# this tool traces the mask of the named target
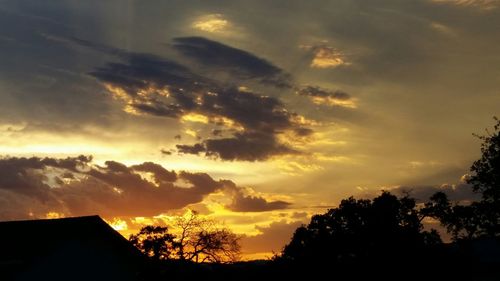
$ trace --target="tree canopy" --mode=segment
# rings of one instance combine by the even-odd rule
[[[324,214],[313,216],[310,223],[297,229],[294,234],[290,243],[285,246],[282,255],[284,259],[302,262],[332,261],[339,262],[359,262],[377,259],[395,259],[414,254],[427,246],[441,243],[439,236],[435,231],[428,232],[423,230],[421,218],[417,209],[415,200],[407,196],[398,198],[388,192],[384,192],[373,200],[362,199],[357,200],[352,197],[341,201],[339,207],[331,209]]]
[[[500,119],[494,118],[496,122],[493,132],[486,130],[486,135],[475,135],[482,141],[481,150],[482,156],[471,165],[470,172],[466,180],[471,186],[473,191],[481,194],[481,200],[467,204],[459,202],[452,203],[444,193],[440,192],[434,194],[424,208],[423,212],[440,220],[441,224],[445,226],[450,234],[452,234],[454,240],[471,239],[482,237],[491,238],[500,237]]]

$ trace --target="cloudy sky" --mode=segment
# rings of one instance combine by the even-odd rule
[[[147,223],[157,223],[191,209],[223,222],[237,233],[244,234],[243,249],[247,258],[269,256],[271,251],[279,251],[297,226],[349,196],[369,196],[382,189],[395,191],[410,190],[419,198],[441,189],[456,193],[457,200],[468,200],[462,177],[479,154],[479,140],[471,136],[492,125],[492,116],[500,114],[500,58],[499,47],[500,0],[430,0],[234,1],[135,1],[131,0],[51,1],[0,0],[0,219],[4,220],[99,214],[127,235]]]

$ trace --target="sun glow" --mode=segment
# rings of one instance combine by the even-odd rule
[[[49,212],[44,216],[48,219],[54,219],[63,218],[66,216],[62,213],[52,211],[50,212]]]
[[[208,32],[213,33],[217,33],[225,31],[229,25],[229,21],[223,18],[224,17],[220,14],[212,14],[201,17],[197,21],[193,22],[192,27],[199,30]]]
[[[106,221],[111,227],[117,231],[123,232],[128,230],[128,225],[126,221],[119,218],[113,218],[112,220],[108,221]]]

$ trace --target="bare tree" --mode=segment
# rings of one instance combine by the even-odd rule
[[[214,221],[200,217],[196,212],[191,212],[186,215],[178,218],[175,225],[179,228],[180,233],[176,239],[177,245],[177,254],[180,260],[189,260],[195,262],[230,262],[238,260],[240,252],[239,237],[227,228],[221,227]]]
[[[175,258],[180,260],[196,262],[196,263],[207,262],[221,263],[237,261],[240,257],[241,248],[239,244],[240,237],[227,228],[222,226],[213,220],[204,218],[195,212],[191,211],[185,215],[177,218],[171,228],[174,233],[168,233],[169,228],[158,226],[144,226],[138,234],[130,236],[129,240],[144,253],[148,256],[157,259],[171,259]]]

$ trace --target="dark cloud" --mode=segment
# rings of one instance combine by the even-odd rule
[[[198,173],[169,171],[158,164],[151,162],[128,166],[116,161],[106,161],[103,166],[94,164],[91,157],[81,156],[62,159],[33,157],[29,158],[6,157],[0,159],[0,219],[24,219],[32,217],[44,217],[50,212],[55,212],[68,216],[98,214],[107,217],[122,217],[153,216],[173,209],[177,209],[201,202],[205,196],[222,190],[233,200],[232,209],[236,211],[265,211],[285,208],[289,204],[282,201],[267,201],[260,197],[248,197],[243,195],[243,189],[230,180],[215,180],[207,173]]]
[[[74,158],[69,158],[59,159],[34,157],[28,158],[0,158],[0,188],[6,190],[14,190],[17,192],[28,194],[35,194],[43,199],[47,199],[49,196],[50,187],[44,182],[48,179],[46,175],[37,173],[36,171],[48,167],[63,169],[68,172],[72,172],[77,171],[78,168],[85,167],[93,159],[90,157],[81,156]]]
[[[258,196],[246,195],[243,189],[235,185],[231,182],[226,182],[226,190],[232,197],[232,201],[229,205],[225,206],[230,210],[237,212],[259,212],[276,210],[285,209],[289,207],[291,203],[279,200],[277,201],[269,201],[262,197]]]
[[[254,196],[245,196],[242,194],[237,194],[233,199],[232,203],[226,207],[232,211],[241,212],[258,212],[275,210],[284,209],[289,207],[290,203],[283,201],[268,201],[262,197]]]
[[[298,123],[296,114],[288,111],[279,99],[261,94],[241,90],[231,85],[204,77],[193,72],[187,67],[172,61],[152,55],[128,52],[123,50],[115,50],[110,47],[97,47],[85,41],[80,45],[116,55],[122,62],[111,62],[89,73],[107,87],[108,91],[126,103],[125,110],[132,113],[152,115],[178,119],[194,114],[203,116],[218,134],[210,134],[197,144],[177,144],[177,149],[180,153],[193,154],[202,154],[206,156],[226,160],[259,161],[278,155],[300,153],[293,148],[279,141],[279,135],[287,131],[295,131],[298,135],[311,134],[311,130]],[[196,48],[208,49],[198,54],[199,58],[207,56],[212,57],[214,51],[221,52],[218,58],[205,58],[218,66],[231,68],[238,66],[251,78],[265,76],[269,79],[277,75],[282,75],[282,71],[263,60],[243,51],[236,49],[205,39],[197,38],[177,38],[175,46],[180,49],[185,48],[191,50],[186,52],[192,55],[198,52]]]
[[[62,177],[67,178],[79,169],[87,167],[92,158],[84,156],[60,159],[32,157],[30,158],[18,157],[8,158],[9,157],[0,158],[0,219],[25,219],[35,215],[44,214],[56,209],[61,211],[63,208],[48,182],[50,179],[50,172],[47,168],[63,170]],[[57,178],[53,179],[58,182]]]
[[[176,180],[177,176],[175,172],[173,171],[169,171],[164,168],[160,165],[152,162],[145,162],[142,164],[130,166],[135,171],[139,171],[152,173],[154,176],[156,183],[160,184],[162,182],[172,182]]]
[[[258,57],[253,54],[246,51],[231,47],[218,42],[201,37],[182,37],[175,38],[173,46],[184,55],[194,59],[199,63],[214,71],[223,71],[239,78],[244,79],[257,79],[261,82],[283,88],[287,88],[291,87],[290,81],[291,77],[282,70],[266,60]]]
[[[338,106],[355,107],[354,103],[351,96],[347,93],[337,90],[333,91],[331,90],[325,89],[315,86],[308,85],[298,90],[297,94],[308,97],[315,103],[318,104],[334,106],[336,105]]]
[[[172,155],[172,151],[165,149],[160,149],[160,152],[165,155]]]
[[[312,97],[332,98],[342,100],[346,100],[351,98],[350,95],[344,92],[340,91],[332,91],[320,88],[321,87],[313,86],[308,85],[310,86],[306,86],[298,91],[299,96],[300,95]]]
[[[313,129],[301,127],[299,128],[295,128],[294,131],[297,136],[301,137],[305,137],[310,135],[314,133]]]
[[[235,133],[233,137],[216,139],[208,139],[203,142],[192,145],[178,145],[176,146],[179,152],[189,154],[199,154],[203,152],[206,156],[228,160],[253,161],[260,161],[265,160],[271,156],[289,154],[295,154],[299,152],[278,142],[273,134],[255,132],[253,133]]]
[[[408,194],[415,199],[420,202],[426,202],[434,193],[439,192],[444,192],[448,197],[452,201],[465,203],[478,200],[480,199],[480,195],[472,191],[472,187],[468,184],[462,182],[455,184],[430,185],[420,186],[401,186],[397,188],[388,190],[396,195],[401,196]]]
[[[206,151],[205,147],[201,144],[196,144],[192,145],[176,145],[177,150],[181,153],[190,154],[196,154],[196,155]]]

